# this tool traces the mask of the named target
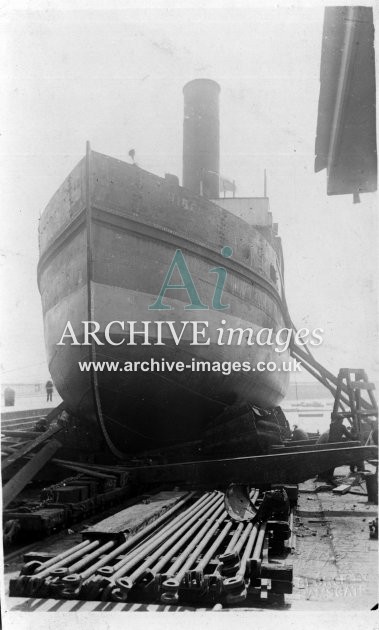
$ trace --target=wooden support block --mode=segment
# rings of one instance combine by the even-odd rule
[[[286,540],[291,536],[291,532],[288,521],[278,520],[269,520],[267,523],[267,531],[272,532],[272,535],[275,541],[282,541]]]
[[[298,496],[298,492],[299,492],[297,484],[272,484],[272,489],[278,488],[282,488],[285,490],[289,500],[291,507],[295,506],[297,504]]]
[[[109,475],[111,475],[115,477],[117,481],[117,486],[122,487],[126,485],[128,481],[130,476],[130,472],[122,468],[110,467],[101,466],[95,465],[96,471],[101,472],[105,472]]]
[[[127,532],[131,534],[137,532],[144,525],[158,517],[171,507],[188,493],[184,491],[167,491],[151,496],[149,503],[137,503],[94,525],[83,533],[87,537],[95,538],[101,535],[117,535],[121,533]]]
[[[262,562],[261,569],[261,578],[265,578],[279,581],[284,582],[292,582],[293,576],[293,566],[288,564],[280,563],[270,563]]]
[[[85,486],[87,489],[88,498],[93,496],[97,493],[99,485],[98,481],[95,481],[92,479],[84,477],[76,480],[71,480],[69,483],[70,486]]]
[[[67,485],[56,489],[53,491],[54,499],[53,497],[54,502],[59,503],[76,503],[84,500],[88,498],[88,488],[84,485],[79,486],[75,485]]]
[[[286,582],[278,580],[271,580],[271,588],[270,593],[277,594],[291,594],[293,591],[293,586],[292,582]]]
[[[53,438],[37,453],[34,455],[32,459],[7,482],[3,489],[3,508],[5,508],[23,489],[34,477],[53,456],[61,446],[61,443],[57,440]]]
[[[29,513],[21,513],[8,511],[4,514],[8,518],[17,518],[20,522],[22,531],[37,534],[48,534],[55,528],[65,523],[66,517],[65,510],[62,508],[57,508],[55,509],[42,509]]]
[[[342,495],[348,493],[351,488],[353,484],[352,483],[350,484],[342,484],[333,489],[333,494]]]

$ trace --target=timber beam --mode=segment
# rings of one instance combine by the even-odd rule
[[[344,443],[339,443],[342,445],[334,448],[313,449],[297,452],[281,452],[273,454],[256,456],[213,460],[185,462],[161,465],[142,466],[128,468],[133,478],[140,483],[160,483],[164,482],[187,483],[194,487],[223,487],[232,483],[252,485],[257,488],[271,484],[296,484],[313,477],[326,470],[343,465],[358,463],[363,460],[371,459],[377,457],[377,446],[360,446],[346,447]]]

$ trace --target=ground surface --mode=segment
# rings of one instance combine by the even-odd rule
[[[369,538],[369,521],[377,516],[377,506],[368,502],[366,496],[355,494],[336,496],[331,492],[315,492],[321,482],[309,481],[301,485],[297,522],[296,551],[293,558],[294,572],[294,593],[287,599],[293,610],[370,610],[378,600],[378,583],[377,572],[378,558],[378,541]],[[339,468],[336,472],[341,474],[340,479],[348,474],[348,468]],[[355,486],[353,492],[364,492],[366,487]]]

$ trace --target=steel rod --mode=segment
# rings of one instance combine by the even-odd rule
[[[142,558],[144,553],[147,553],[153,550],[158,546],[180,526],[184,520],[186,520],[190,513],[194,512],[192,519],[194,518],[204,510],[209,503],[216,500],[216,496],[209,494],[201,498],[197,504],[194,511],[194,505],[184,513],[180,515],[151,538],[148,541],[144,542],[124,558],[112,567],[112,577],[115,577],[116,573],[117,573],[132,562],[131,566],[134,566],[140,557]],[[124,575],[123,571],[120,575]]]
[[[83,548],[78,549],[73,553],[71,555],[67,554],[67,556],[61,559],[53,564],[49,567],[40,572],[36,573],[36,578],[40,579],[48,575],[54,570],[66,565],[68,563],[73,560],[98,546],[100,544],[98,540],[94,540],[96,541],[91,542],[87,545],[82,547]]]
[[[108,554],[107,554],[91,567],[85,570],[79,577],[83,580],[87,579],[92,575],[100,568],[105,565],[111,560],[127,550],[153,530],[161,523],[191,499],[195,493],[194,492],[190,492],[177,503],[154,521],[148,525],[142,530],[128,539]]]
[[[218,495],[210,506],[206,505],[196,514],[191,518],[178,530],[160,547],[149,557],[145,561],[142,565],[131,574],[127,580],[120,580],[127,570],[136,563],[136,559],[122,567],[112,576],[120,586],[125,588],[130,589],[134,581],[156,560],[176,541],[180,538],[179,543],[181,546],[188,540],[196,529],[201,526],[203,522],[207,519],[212,512],[219,507],[222,499],[222,495]],[[173,549],[176,549],[176,546],[170,549],[169,554],[172,558]],[[150,551],[147,548],[147,553]]]

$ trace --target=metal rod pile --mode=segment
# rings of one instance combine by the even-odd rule
[[[259,585],[260,570],[267,531],[267,522],[247,523],[237,523],[231,520],[225,509],[222,492],[213,491],[196,498],[193,493],[189,493],[163,514],[143,529],[120,543],[120,539],[84,539],[81,543],[45,562],[33,561],[25,564],[19,577],[11,580],[10,594],[16,596],[48,597],[108,601],[145,601],[169,603],[185,602],[201,602],[206,605],[219,602],[230,604],[243,601],[248,595],[250,587]],[[279,592],[292,592],[292,569],[286,573],[287,586]],[[257,493],[253,493],[253,498],[257,500]]]

